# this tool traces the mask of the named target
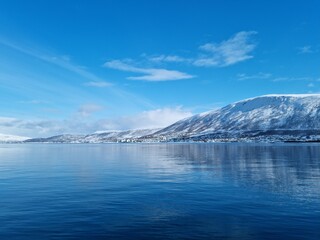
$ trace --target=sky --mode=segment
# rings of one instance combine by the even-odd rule
[[[194,114],[212,110],[242,99],[268,94],[320,93],[320,0],[275,1],[237,0],[126,0],[71,0],[67,1],[61,0],[1,0],[0,5],[0,134],[7,134],[31,137],[42,137],[63,134],[86,134],[100,131],[132,129],[161,128]]]

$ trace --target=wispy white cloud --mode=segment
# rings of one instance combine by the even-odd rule
[[[126,62],[126,61],[117,60],[113,60],[105,63],[104,66],[108,68],[116,69],[122,71],[137,73],[143,74],[145,75],[139,76],[133,76],[126,78],[132,80],[156,81],[167,81],[178,80],[194,78],[195,76],[182,72],[174,70],[170,70],[158,68],[148,68],[136,67],[127,63]]]
[[[159,63],[167,62],[168,63],[183,63],[187,62],[187,63],[192,61],[193,60],[189,58],[185,58],[177,55],[167,55],[161,54],[163,55],[149,56],[148,55],[147,59],[152,62]]]
[[[105,81],[103,79],[88,71],[87,71],[85,67],[77,65],[71,62],[69,56],[63,55],[62,56],[54,55],[50,53],[33,48],[27,47],[22,47],[14,43],[7,41],[3,39],[0,39],[0,44],[1,44],[16,50],[28,55],[29,55],[41,60],[55,65],[70,71],[81,76],[86,79],[92,81],[97,82],[101,82]]]
[[[161,108],[153,110],[148,111],[144,111],[135,115],[128,116],[124,116],[119,118],[113,119],[104,119],[100,120],[95,123],[96,124],[95,129],[106,130],[112,130],[117,129],[121,130],[130,129],[141,129],[162,128],[168,126],[184,118],[192,116],[192,112],[181,107],[172,107],[174,108],[164,107],[166,108]]]
[[[0,128],[2,134],[8,134],[24,136],[31,137],[44,137],[48,136],[68,133],[72,132],[76,132],[83,127],[82,123],[77,122],[69,120],[59,120],[37,119],[28,119],[10,118],[6,118],[0,117]]]
[[[0,126],[3,127],[10,127],[11,125],[16,123],[20,121],[19,120],[15,118],[11,117],[0,117]]]
[[[98,76],[91,71],[85,67],[74,63],[69,56],[63,55],[58,55],[52,52],[35,45],[28,45],[21,43],[17,43],[0,37],[0,44],[7,47],[31,57],[38,59],[46,63],[52,64],[52,66],[57,66],[74,74],[74,79],[79,79],[79,86],[74,85],[67,82],[61,84],[60,88],[56,88],[57,84],[50,86],[46,84],[42,84],[41,79],[41,75],[34,80],[36,86],[41,85],[41,87],[47,91],[55,91],[68,93],[77,91],[79,92],[78,96],[82,96],[83,93],[90,95],[90,91],[83,91],[83,88],[79,87],[84,85],[94,87],[106,87],[108,92],[116,98],[120,98],[131,103],[133,105],[138,106],[150,107],[154,107],[154,105],[150,100],[143,97],[134,93],[123,89],[118,86],[111,83]],[[5,79],[14,78],[19,85],[21,85],[21,76],[17,76],[10,74],[9,77],[5,76],[3,78]],[[0,81],[3,74],[1,72]],[[62,88],[68,91],[61,90]],[[46,78],[49,76],[45,76]],[[16,87],[19,88],[20,86]]]
[[[169,107],[154,109],[156,110],[144,111],[134,116],[129,116],[119,119],[119,124],[120,122],[119,128],[125,129],[132,128],[136,129],[147,128],[160,128],[165,127],[174,123],[184,118],[192,116],[192,112],[183,108],[179,106],[180,107],[169,108]]]
[[[318,81],[320,81],[320,79],[312,77],[300,77],[280,76],[274,76],[274,75],[270,73],[258,72],[260,73],[250,75],[248,74],[242,73],[237,75],[237,79],[240,81],[249,80],[258,80],[260,79],[269,81],[274,82],[295,82],[293,81],[300,82],[309,82],[307,86],[310,88],[315,86],[314,83]]]
[[[304,46],[298,48],[298,52],[301,54],[313,53],[314,51],[312,48],[312,46],[308,45]]]
[[[156,81],[165,81],[187,79],[194,78],[195,76],[180,71],[163,68],[149,67],[159,64],[181,63],[198,67],[224,67],[228,66],[253,58],[253,51],[257,45],[252,37],[258,33],[254,31],[242,31],[237,33],[229,39],[223,41],[219,43],[207,43],[199,47],[200,53],[194,57],[184,57],[177,55],[168,55],[164,54],[158,55],[153,55],[141,54],[142,61],[133,61],[132,59],[116,60],[109,61],[104,64],[105,67],[115,69],[122,71],[145,74],[141,76],[131,76],[126,78],[133,80]],[[148,67],[140,67],[141,65],[148,66]]]
[[[287,82],[294,81],[314,81],[316,80],[310,77],[277,77],[271,80],[274,82],[278,82],[289,81]]]
[[[92,81],[84,83],[85,86],[94,87],[101,88],[108,87],[112,86],[112,84],[108,82],[102,81]]]
[[[243,73],[237,75],[237,79],[241,81],[244,80],[250,80],[254,79],[252,80],[259,79],[270,79],[272,76],[273,75],[269,73],[259,72],[259,73],[251,75],[250,75]]]
[[[200,52],[198,52],[198,56],[190,57],[185,57],[177,55],[168,55],[164,54],[158,55],[148,55],[144,54],[142,55],[148,62],[157,64],[162,63],[178,63],[191,64],[198,67],[225,67],[253,58],[253,51],[256,47],[256,43],[253,37],[258,33],[254,31],[240,31],[230,38],[219,43],[207,43],[200,46],[199,47]]]
[[[219,43],[206,43],[198,48],[203,51],[203,54],[198,57],[193,63],[195,66],[208,67],[223,67],[231,65],[253,58],[252,53],[256,46],[256,44],[252,37],[258,33],[254,31],[242,31],[235,34],[234,36],[227,40],[223,41]]]
[[[80,106],[77,112],[77,114],[81,117],[87,117],[96,112],[101,111],[104,107],[100,105],[94,104],[85,104],[81,106]]]
[[[19,101],[19,103],[26,104],[32,104],[36,105],[41,104],[48,104],[49,102],[50,101],[41,100],[33,99],[31,100]]]

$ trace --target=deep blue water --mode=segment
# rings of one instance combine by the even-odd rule
[[[77,145],[36,144],[0,145],[0,239],[157,239],[320,239],[320,144],[228,144],[117,144]]]

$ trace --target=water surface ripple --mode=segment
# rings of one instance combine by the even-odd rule
[[[14,144],[0,145],[0,239],[164,239],[320,239],[320,144],[243,144],[229,143],[225,144],[74,144]]]

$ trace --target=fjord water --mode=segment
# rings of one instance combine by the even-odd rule
[[[320,144],[229,144],[82,144],[14,144],[0,145],[0,239],[320,239]]]

